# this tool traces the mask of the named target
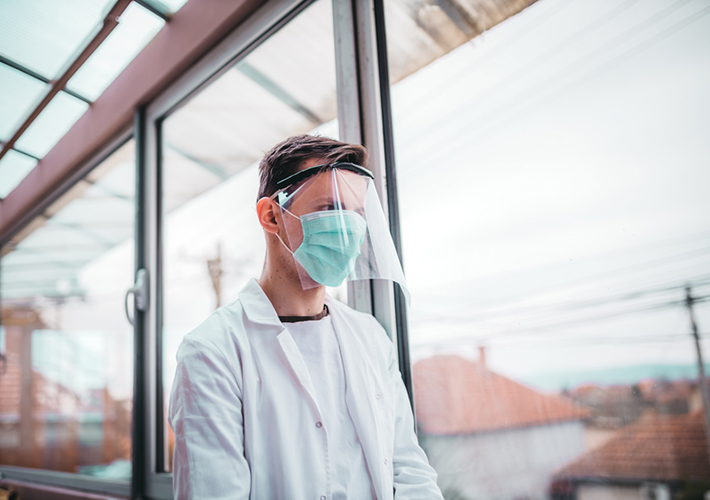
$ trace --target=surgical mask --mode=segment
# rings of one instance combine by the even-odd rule
[[[295,251],[291,251],[278,235],[279,240],[303,267],[312,279],[321,284],[332,287],[338,287],[353,270],[367,231],[367,224],[364,218],[356,212],[347,210],[329,210],[305,214],[299,218],[303,232],[303,240]],[[297,216],[286,210],[293,217]]]
[[[306,168],[276,181],[277,191],[269,197],[280,206],[284,232],[277,234],[282,243],[293,256],[296,270],[303,290],[325,285],[338,287],[345,279],[350,281],[388,280],[399,284],[409,304],[410,299],[407,284],[374,181],[374,176],[370,171],[356,164],[345,162],[336,162]]]

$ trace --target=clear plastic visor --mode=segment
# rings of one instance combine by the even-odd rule
[[[293,255],[302,285],[304,290],[324,285],[332,287],[340,286],[345,279],[350,280],[384,279],[396,282],[401,286],[408,301],[409,295],[406,282],[374,184],[370,178],[351,171],[336,168],[324,170],[278,192],[273,197],[281,208],[285,237],[281,234],[283,242]]]

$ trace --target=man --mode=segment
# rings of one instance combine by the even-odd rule
[[[170,402],[170,422],[175,433],[174,492],[176,499],[227,499],[442,499],[434,472],[418,444],[408,398],[398,370],[393,345],[376,320],[326,296],[325,286],[338,286],[346,279],[391,279],[405,283],[366,162],[366,148],[320,137],[296,136],[276,145],[261,161],[257,216],[266,236],[266,257],[261,279],[249,281],[234,303],[221,307],[184,339],[177,353],[178,364]]]

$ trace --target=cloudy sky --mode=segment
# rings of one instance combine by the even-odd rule
[[[697,284],[696,295],[710,295],[710,140],[710,8],[704,1],[633,1],[543,0],[395,86],[393,94],[395,136],[403,222],[404,259],[412,293],[411,336],[415,357],[453,350],[475,356],[479,344],[487,346],[491,366],[516,378],[547,371],[583,370],[644,363],[692,363],[694,359],[686,310],[673,303],[683,299],[685,283]],[[700,330],[710,331],[708,304],[697,305]]]

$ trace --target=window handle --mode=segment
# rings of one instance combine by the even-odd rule
[[[135,309],[144,313],[148,308],[149,298],[149,275],[147,269],[140,269],[137,272],[134,286],[127,290],[125,297],[125,310],[126,316],[131,325],[134,325],[134,318],[131,317],[128,307],[129,296],[133,294],[134,298]]]

